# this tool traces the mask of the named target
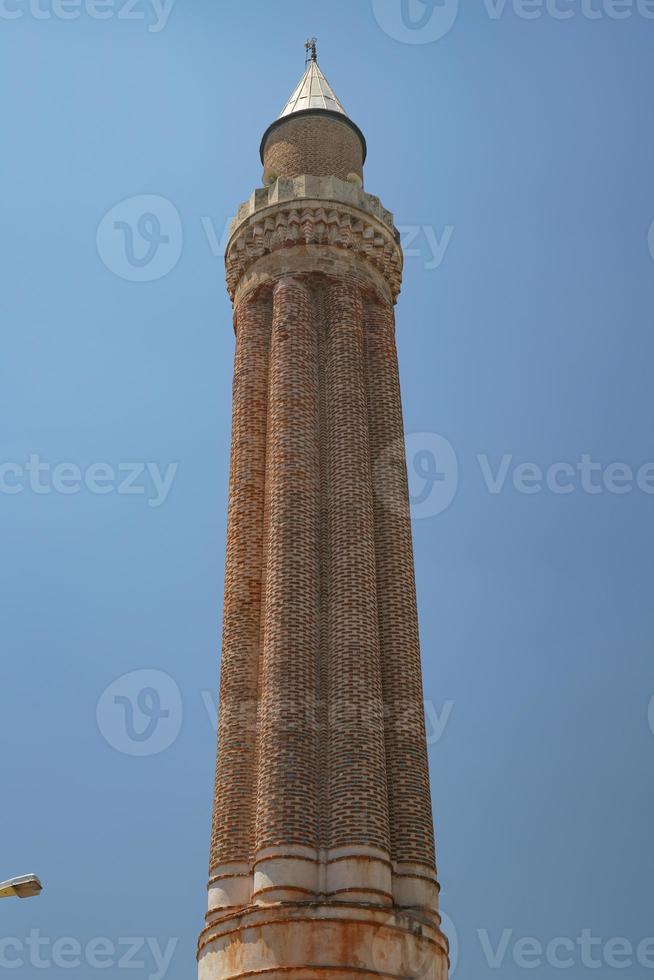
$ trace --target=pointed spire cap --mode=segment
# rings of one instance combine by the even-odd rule
[[[362,142],[364,163],[367,153],[367,147],[365,137],[359,128],[351,119],[318,65],[314,38],[313,42],[308,42],[306,47],[310,54],[306,69],[297,86],[278,117],[265,132],[261,144],[261,156],[262,162],[265,144],[272,131],[289,118],[301,114],[323,114],[338,118],[352,128]]]
[[[294,113],[313,109],[328,110],[347,116],[346,110],[336,96],[333,90],[316,62],[312,60],[309,64],[301,80],[278,118],[283,118]]]

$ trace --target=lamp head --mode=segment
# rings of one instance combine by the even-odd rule
[[[0,882],[0,897],[17,897],[23,899],[33,897],[39,895],[42,890],[42,885],[38,877],[33,874],[31,874],[10,879],[4,882]]]

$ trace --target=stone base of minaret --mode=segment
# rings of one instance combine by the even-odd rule
[[[242,978],[264,977],[268,980],[360,980],[366,977],[375,977],[379,980],[448,980],[448,942],[437,926],[430,924],[406,910],[390,910],[348,903],[288,903],[270,906],[258,906],[230,915],[207,927],[200,938],[199,957],[199,980],[236,980]]]

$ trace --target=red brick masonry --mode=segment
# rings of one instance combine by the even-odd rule
[[[299,977],[420,976],[441,980],[447,975],[447,944],[440,932],[408,493],[393,308],[400,284],[402,257],[390,216],[376,200],[341,179],[300,176],[258,193],[240,212],[227,251],[228,284],[235,303],[236,349],[218,756],[212,833],[209,915],[199,944],[203,978],[292,975]]]

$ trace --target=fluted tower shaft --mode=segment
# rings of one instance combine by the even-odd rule
[[[440,931],[409,508],[394,313],[401,282],[402,254],[391,214],[362,189],[359,174],[366,144],[336,99],[327,109],[326,81],[312,61],[291,106],[263,139],[262,158],[288,168],[283,176],[266,172],[269,183],[240,208],[226,251],[227,282],[234,305],[236,348],[219,732],[207,922],[198,944],[201,980],[260,976],[286,978],[423,977],[442,980],[447,976],[447,943]],[[342,136],[341,167],[334,167],[335,137]],[[315,82],[326,106],[311,106]]]

